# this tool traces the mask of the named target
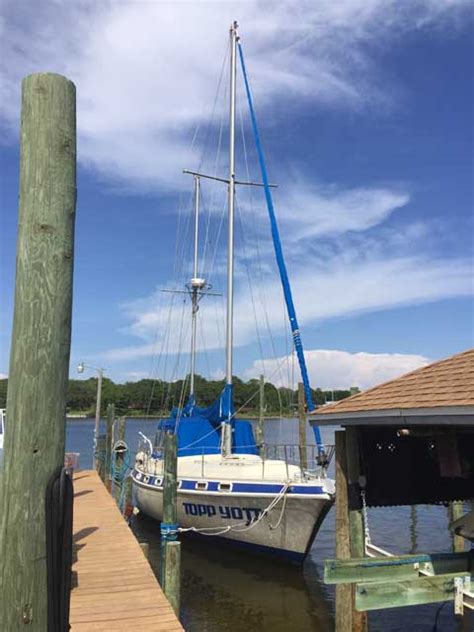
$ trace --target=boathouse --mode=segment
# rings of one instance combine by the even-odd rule
[[[467,614],[474,606],[474,595],[471,588],[471,577],[474,573],[474,553],[465,551],[465,542],[459,535],[469,536],[470,517],[462,517],[467,510],[467,501],[474,499],[474,348],[427,366],[331,405],[321,407],[309,418],[312,424],[341,426],[345,429],[336,432],[336,559],[327,561],[325,567],[325,582],[338,584],[336,595],[336,630],[366,628],[365,612],[374,609],[454,600],[456,614]],[[449,503],[453,509],[453,518],[459,519],[451,524],[458,534],[456,552],[399,556],[379,548],[367,536],[367,507],[426,504]]]

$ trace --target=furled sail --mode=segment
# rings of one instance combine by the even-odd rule
[[[312,411],[315,407],[313,402],[309,380],[298,323],[282,249],[268,178],[265,160],[259,134],[258,126],[247,74],[240,40],[238,40],[238,49],[253,129],[267,205],[271,226],[271,230],[275,253],[283,290],[295,348],[298,360],[305,393],[305,397],[308,410]],[[318,426],[313,426],[319,453],[323,452],[323,446]]]

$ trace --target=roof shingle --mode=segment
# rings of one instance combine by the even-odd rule
[[[399,409],[434,408],[439,407],[474,406],[474,348],[426,366],[331,405],[319,408],[315,411],[317,415],[351,412]]]

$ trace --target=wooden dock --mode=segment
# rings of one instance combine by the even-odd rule
[[[112,497],[108,492],[95,471],[78,471],[74,478],[74,546],[73,585],[70,616],[71,632],[112,632],[132,629],[145,629],[149,632],[159,631],[176,632],[183,629],[157,581],[150,566],[139,545],[120,513]]]

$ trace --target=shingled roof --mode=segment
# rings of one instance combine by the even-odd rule
[[[473,423],[474,409],[474,348],[426,366],[331,405],[318,408],[312,416],[311,423],[337,423],[336,419],[353,419],[410,416],[446,415],[451,416],[465,415],[463,423],[468,423],[468,416]]]

